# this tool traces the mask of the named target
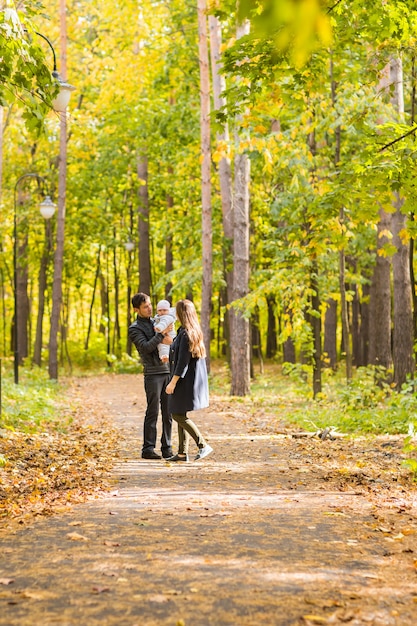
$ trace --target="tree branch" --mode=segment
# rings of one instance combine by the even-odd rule
[[[417,131],[417,125],[414,126],[414,127],[404,134],[380,148],[380,152],[381,152],[397,143],[398,142]]]
[[[337,2],[332,6],[328,8],[327,13],[328,14],[335,9],[338,5],[339,4],[343,1],[341,0],[337,0]]]

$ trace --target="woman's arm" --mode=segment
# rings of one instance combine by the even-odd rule
[[[175,375],[174,375],[171,380],[166,387],[166,393],[169,395],[173,394],[174,391],[177,383],[180,378],[179,376]]]
[[[178,343],[176,347],[176,351],[173,371],[173,375],[177,376],[179,378],[183,378],[185,375],[191,358],[191,354],[189,348],[189,341],[187,333],[183,331],[179,334],[177,339]]]

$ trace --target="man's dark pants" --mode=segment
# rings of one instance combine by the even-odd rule
[[[159,374],[145,375],[144,380],[145,389],[147,400],[147,409],[145,414],[143,444],[142,453],[147,452],[151,452],[155,449],[157,434],[157,422],[159,411],[159,406],[161,407],[162,419],[161,451],[163,455],[171,451],[171,442],[172,420],[171,416],[168,412],[168,397],[165,390],[171,376],[168,374]]]

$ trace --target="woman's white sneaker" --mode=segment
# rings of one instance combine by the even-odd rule
[[[207,444],[206,446],[200,449],[194,460],[196,461],[204,458],[213,452],[213,448],[209,445]]]

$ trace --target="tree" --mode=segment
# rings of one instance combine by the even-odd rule
[[[250,389],[250,329],[249,320],[239,308],[233,306],[233,302],[241,300],[248,294],[249,286],[249,191],[250,161],[242,146],[243,140],[239,133],[240,131],[236,128],[235,135],[233,217],[233,271],[232,304],[230,312],[231,378],[231,395],[244,396],[248,394]],[[249,22],[237,26],[237,40],[247,35],[249,28]]]
[[[394,380],[399,390],[408,377],[413,375],[414,371],[413,352],[413,326],[412,295],[410,273],[410,249],[406,232],[406,216],[403,210],[404,200],[400,194],[400,190],[394,190],[394,211],[392,215],[393,244],[396,249],[392,259],[393,277],[393,345]],[[390,82],[394,87],[391,101],[401,121],[404,113],[403,78],[403,69],[401,57],[396,56],[391,59],[389,67],[390,77]]]
[[[211,196],[211,151],[210,128],[210,96],[209,61],[207,35],[207,0],[198,0],[197,6],[198,18],[199,48],[200,78],[200,101],[201,111],[200,115],[201,133],[201,174],[202,224],[202,287],[201,324],[206,347],[209,367],[210,359],[210,342],[211,338],[210,323],[212,287],[212,219]]]
[[[145,154],[139,153],[137,159],[137,173],[140,185],[138,191],[138,251],[139,269],[138,267],[139,280],[138,291],[151,295],[151,278],[150,255],[150,241],[149,237],[150,229],[149,201],[148,184],[148,159]]]

